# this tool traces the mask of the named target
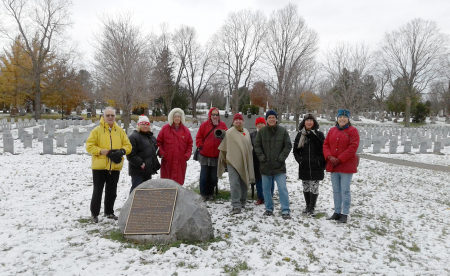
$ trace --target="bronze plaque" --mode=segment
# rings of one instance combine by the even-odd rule
[[[133,198],[126,226],[123,234],[135,235],[146,234],[169,234],[170,232],[177,194],[178,188],[161,188],[159,189],[136,189]]]

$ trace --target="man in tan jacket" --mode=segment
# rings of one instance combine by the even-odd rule
[[[248,185],[255,182],[253,163],[252,149],[250,134],[247,129],[244,128],[244,122],[242,114],[235,114],[233,118],[233,127],[228,130],[225,137],[219,147],[220,151],[218,169],[218,176],[220,177],[223,173],[226,166],[228,169],[232,207],[231,214],[239,214],[242,208],[245,208],[248,189]]]

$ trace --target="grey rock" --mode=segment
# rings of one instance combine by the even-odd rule
[[[170,233],[168,234],[142,235],[125,235],[127,239],[142,243],[150,242],[151,243],[171,243],[179,240],[183,240],[195,242],[202,241],[207,241],[215,237],[212,225],[211,217],[200,195],[192,191],[186,189],[174,181],[169,179],[153,179],[145,182],[138,186],[138,189],[174,188],[178,188],[178,192],[177,197]],[[119,217],[118,224],[122,234],[124,232],[130,209],[134,191],[132,192],[122,208]]]

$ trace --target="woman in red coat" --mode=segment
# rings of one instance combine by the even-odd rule
[[[200,179],[200,192],[204,201],[214,199],[213,193],[218,181],[217,174],[218,159],[220,151],[218,150],[221,140],[215,137],[214,132],[217,129],[227,130],[226,124],[220,120],[219,110],[213,106],[208,113],[208,120],[202,123],[196,137],[196,145],[199,150],[198,160],[201,166]]]
[[[185,116],[184,111],[178,108],[175,108],[170,111],[168,118],[169,123],[163,126],[157,137],[157,145],[159,149],[159,154],[162,159],[160,173],[161,171],[161,178],[171,179],[177,182],[181,185],[183,185],[185,180],[185,175],[187,166],[187,162],[190,158],[192,152],[193,140],[190,131],[185,125]]]
[[[352,126],[349,120],[350,111],[345,109],[338,110],[336,126],[330,129],[324,142],[323,149],[324,158],[327,162],[326,171],[331,173],[331,179],[335,206],[334,213],[328,220],[337,220],[342,223],[346,223],[349,212],[351,201],[350,185],[353,174],[357,172],[357,166],[358,158],[356,154],[359,144],[360,139],[358,130]]]

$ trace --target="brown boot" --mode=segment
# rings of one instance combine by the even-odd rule
[[[253,204],[258,205],[264,204],[264,200],[260,199],[259,199]]]

